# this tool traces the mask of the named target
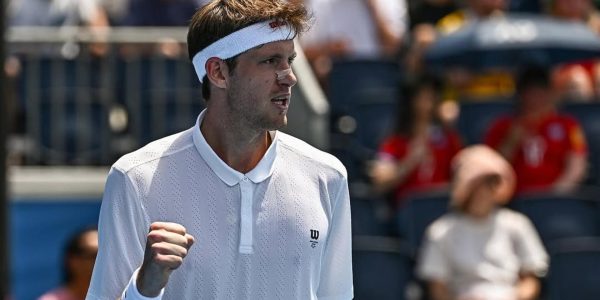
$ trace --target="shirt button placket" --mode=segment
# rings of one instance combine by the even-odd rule
[[[241,225],[240,236],[240,244],[239,249],[240,253],[247,254],[251,254],[253,251],[253,199],[251,183],[247,177],[244,177],[240,183],[241,199],[241,217],[240,221]]]

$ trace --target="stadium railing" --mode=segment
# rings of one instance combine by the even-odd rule
[[[15,67],[10,80],[11,94],[5,96],[12,104],[15,128],[9,146],[22,163],[30,165],[110,165],[116,158],[153,140],[188,128],[193,125],[198,114],[204,107],[200,85],[187,55],[185,47],[187,28],[149,28],[115,27],[103,32],[91,31],[85,28],[75,27],[50,28],[46,27],[11,27],[6,34],[8,52]],[[298,45],[298,56],[293,68],[299,80],[294,92],[287,131],[322,149],[328,149],[328,117],[329,105]]]

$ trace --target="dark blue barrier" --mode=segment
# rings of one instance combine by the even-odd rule
[[[100,207],[100,199],[70,199],[66,201],[62,199],[51,199],[35,200],[13,199],[10,208],[10,228],[11,240],[10,244],[11,258],[11,267],[12,295],[14,300],[31,300],[35,299],[45,292],[60,285],[62,281],[62,260],[63,250],[68,239],[81,229],[92,226],[96,226]]]

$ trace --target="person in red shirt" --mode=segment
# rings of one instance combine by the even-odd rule
[[[440,81],[433,77],[425,75],[403,87],[403,95],[397,120],[398,124],[395,133],[390,136],[381,144],[377,158],[371,168],[370,173],[372,181],[376,190],[383,193],[394,190],[394,206],[397,208],[401,206],[403,198],[407,193],[425,190],[446,185],[450,179],[450,163],[454,155],[463,147],[458,135],[455,131],[441,125],[437,116],[437,109],[440,97],[441,86]]]
[[[506,158],[511,162],[517,174],[517,192],[566,192],[573,191],[584,178],[587,165],[587,144],[582,130],[577,120],[572,117],[558,112],[550,85],[550,77],[548,71],[542,68],[531,67],[523,70],[519,76],[517,84],[518,102],[516,113],[510,116],[501,117],[492,125],[485,138],[485,143],[499,151]]]

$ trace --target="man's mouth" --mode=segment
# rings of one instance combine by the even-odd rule
[[[286,96],[280,96],[272,98],[271,101],[281,107],[286,108],[288,105],[290,100],[290,96],[288,95],[284,95]]]

